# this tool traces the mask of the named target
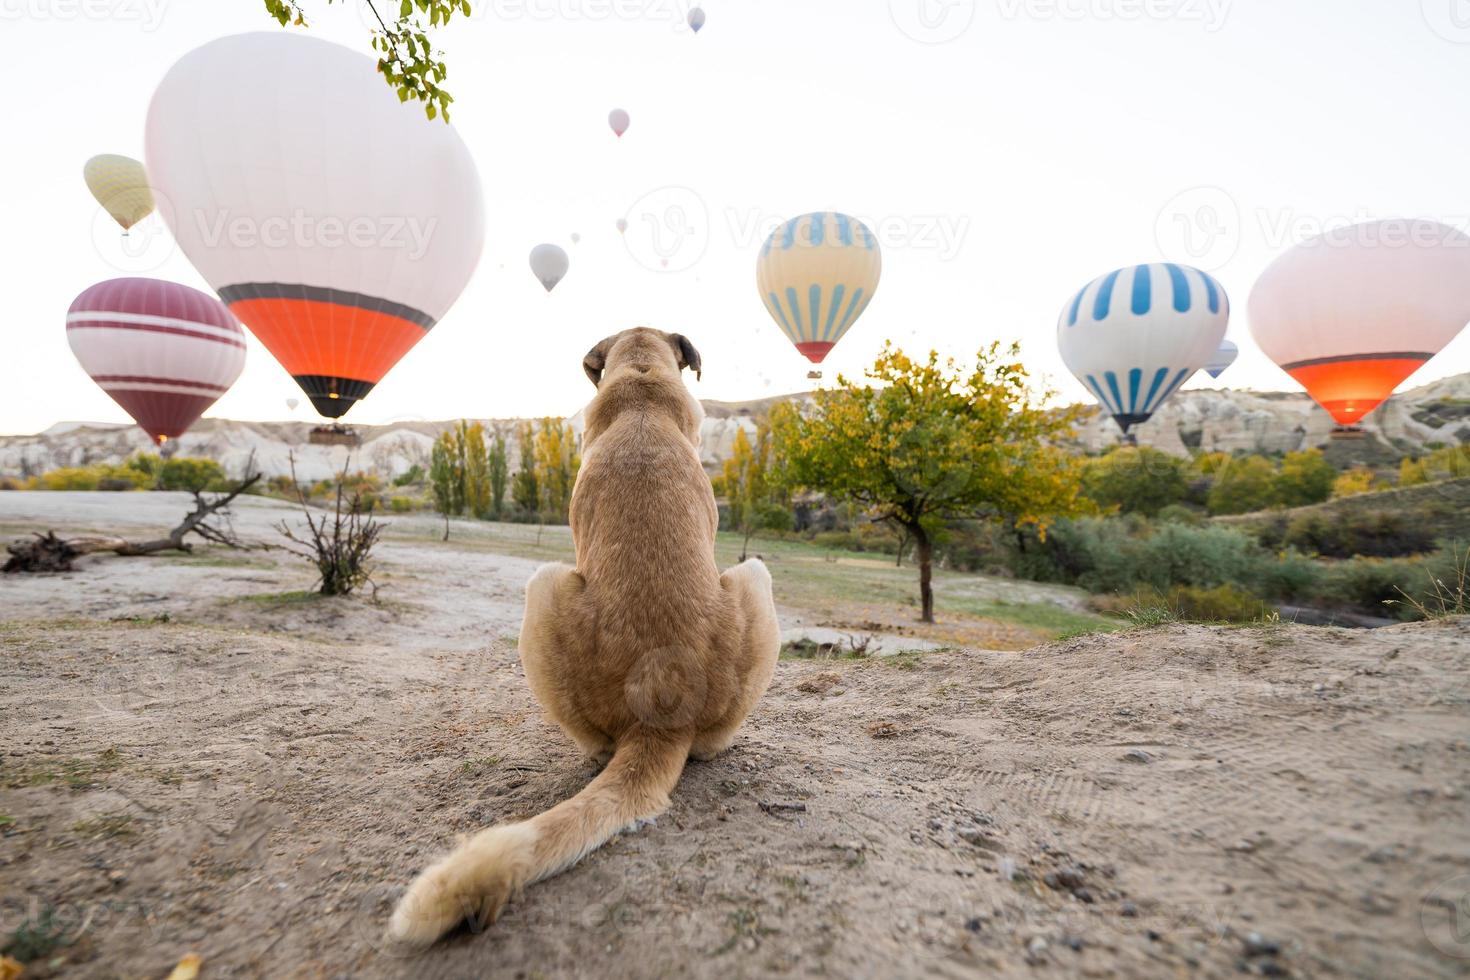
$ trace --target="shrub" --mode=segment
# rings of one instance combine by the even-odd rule
[[[1142,585],[1163,590],[1179,584],[1209,588],[1224,584],[1249,584],[1262,559],[1258,548],[1249,536],[1233,528],[1165,523],[1155,527],[1139,517],[1120,519],[1088,518],[1059,522],[1049,530],[1045,543],[1031,536],[1025,550],[1014,557],[1014,569],[1019,576],[1045,581],[1073,583],[1095,592],[1127,592]]]
[[[1312,448],[1304,451],[1287,453],[1281,465],[1280,471],[1276,479],[1276,503],[1286,507],[1302,506],[1323,502],[1330,497],[1338,471],[1324,458],[1320,449]]]
[[[40,488],[51,491],[87,491],[96,490],[99,479],[99,475],[95,467],[65,467],[48,471],[40,476]]]
[[[1178,621],[1239,623],[1260,621],[1270,609],[1265,603],[1238,586],[1222,585],[1207,589],[1188,586],[1176,586],[1166,590],[1144,588],[1125,595],[1095,596],[1092,601],[1093,608],[1106,614],[1120,616],[1139,626],[1149,626]]]
[[[1357,558],[1323,564],[1315,596],[1321,602],[1347,604],[1359,611],[1371,615],[1388,616],[1393,613],[1387,603],[1401,599],[1401,588],[1416,589],[1422,582],[1424,562],[1409,559]]]
[[[162,462],[157,471],[157,487],[162,490],[200,492],[225,481],[224,469],[214,460],[201,458],[177,457]]]
[[[1293,518],[1287,526],[1281,540],[1284,545],[1306,552],[1334,558],[1348,558],[1358,555],[1376,557],[1394,557],[1433,551],[1437,542],[1433,525],[1403,514],[1383,511],[1345,514],[1332,518],[1319,514],[1304,514]]]
[[[1274,557],[1266,556],[1258,564],[1253,577],[1256,591],[1262,595],[1289,602],[1313,597],[1319,590],[1322,565],[1294,551],[1289,551]]]
[[[1173,523],[1191,526],[1202,526],[1205,520],[1204,515],[1194,508],[1181,504],[1171,504],[1161,509],[1155,517],[1161,523]]]
[[[410,498],[403,496],[393,496],[390,500],[390,509],[395,513],[406,513],[414,510],[414,502]]]
[[[1208,494],[1207,503],[1210,515],[1240,514],[1272,507],[1277,500],[1276,471],[1270,462],[1261,456],[1254,455],[1222,465],[1215,472],[1215,480]]]
[[[1332,494],[1332,498],[1340,498],[1370,492],[1374,487],[1375,477],[1373,471],[1364,467],[1356,467],[1338,476],[1334,482]]]
[[[124,465],[96,464],[91,466],[58,468],[41,475],[36,485],[41,489],[56,491],[128,491],[145,488],[151,484],[151,478]]]
[[[399,488],[424,482],[426,475],[423,466],[415,462],[408,470],[393,479],[393,486]]]
[[[1122,447],[1088,463],[1083,471],[1082,482],[1084,495],[1104,508],[1116,508],[1125,513],[1156,514],[1165,507],[1183,502],[1189,488],[1186,473],[1189,465],[1187,461],[1150,447]]]

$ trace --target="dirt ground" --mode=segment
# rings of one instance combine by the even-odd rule
[[[1178,976],[1462,977],[1470,969],[1470,622],[1462,620],[1360,631],[1280,625],[1246,629],[1177,626],[1082,637],[1020,651],[945,648],[872,659],[787,660],[730,753],[688,768],[667,814],[529,891],[495,924],[408,959],[383,951],[378,938],[394,895],[458,833],[541,810],[577,791],[592,771],[531,700],[515,652],[521,586],[546,542],[463,535],[450,568],[429,523],[400,526],[385,560],[385,601],[305,599],[311,576],[273,557],[218,554],[158,559],[97,558],[70,575],[0,580],[0,934],[33,976],[161,977],[187,952],[204,956],[204,977],[337,977]],[[0,502],[0,530],[45,526],[52,515],[34,513]],[[783,607],[783,621],[810,615],[806,607]]]

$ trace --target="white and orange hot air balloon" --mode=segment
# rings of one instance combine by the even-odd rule
[[[66,317],[66,333],[71,349],[88,375],[122,407],[159,446],[167,449],[240,377],[245,361],[245,335],[229,311],[215,298],[197,290],[171,282],[142,278],[125,278],[103,281],[83,291],[72,303]]]
[[[482,194],[473,158],[452,126],[427,119],[421,106],[402,103],[381,79],[370,57],[318,38],[282,33],[252,33],[217,39],[185,55],[163,76],[149,108],[146,131],[148,174],[173,208],[165,216],[182,251],[237,316],[295,379],[320,414],[338,419],[369,391],[449,311],[476,268],[484,238]]]
[[[1341,426],[1353,426],[1389,396],[1392,391],[1449,343],[1470,319],[1470,236],[1435,221],[1395,219],[1350,226],[1310,239],[1286,251],[1267,268],[1253,288],[1248,307],[1251,332],[1258,346],[1301,385]]]

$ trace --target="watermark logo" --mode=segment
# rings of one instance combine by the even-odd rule
[[[100,206],[94,211],[90,224],[90,237],[95,251],[105,262],[124,275],[142,275],[159,269],[174,254],[176,243],[169,230],[173,215],[172,203],[155,188],[153,192],[155,211],[136,223],[125,232],[105,207]]]
[[[1229,16],[1232,0],[996,0],[1001,17],[1007,20],[1017,19],[1109,22],[1170,21],[1199,23],[1206,33],[1215,33],[1223,27]]]
[[[956,39],[966,32],[974,21],[977,5],[976,0],[889,0],[890,16],[897,28],[910,39],[925,44],[942,44]]]
[[[698,193],[686,187],[671,185],[648,192],[632,204],[625,216],[627,227],[623,235],[624,245],[636,261],[654,272],[681,272],[693,267],[705,254],[710,241],[711,223],[708,207]]]
[[[311,214],[299,208],[287,214],[255,215],[233,213],[226,209],[215,211],[198,210],[193,216],[200,243],[209,250],[225,245],[237,250],[270,249],[366,249],[403,251],[411,262],[421,259],[427,252],[438,221],[437,217],[362,215],[350,217]]]
[[[0,21],[104,21],[135,24],[146,32],[155,31],[161,24],[169,0],[0,0]]]
[[[1170,259],[1208,271],[1219,269],[1232,259],[1241,244],[1241,218],[1240,209],[1231,195],[1218,186],[1199,186],[1181,192],[1167,202],[1156,217],[1155,239],[1161,254]]]
[[[970,231],[971,219],[966,215],[930,214],[890,215],[878,218],[857,215],[853,218],[866,227],[883,250],[899,250],[934,251],[940,261],[949,261],[958,256]],[[770,235],[787,222],[788,216],[776,215],[756,209],[737,210],[727,209],[724,216],[731,242],[742,252],[760,248]],[[797,244],[809,244],[810,231],[804,231]]]
[[[1461,959],[1470,959],[1470,874],[1461,874],[1442,881],[1426,895],[1420,909],[1420,920],[1425,936],[1436,950],[1448,956]]]
[[[1424,20],[1432,32],[1442,39],[1455,44],[1470,44],[1470,0],[1420,0],[1421,13]]]

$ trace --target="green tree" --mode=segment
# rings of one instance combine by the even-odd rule
[[[497,432],[490,446],[488,458],[491,518],[498,520],[503,516],[505,499],[509,477],[506,444],[502,435]]]
[[[462,483],[456,439],[452,431],[444,431],[437,437],[432,447],[429,475],[430,484],[436,512],[442,515],[445,521],[444,540],[449,540],[449,516],[462,512],[462,499],[459,494]]]
[[[1083,472],[1082,482],[1084,495],[1104,508],[1116,508],[1125,513],[1139,513],[1154,517],[1164,507],[1184,501],[1188,488],[1188,461],[1153,448],[1128,446],[1118,448],[1100,458],[1088,462]]]
[[[441,85],[447,75],[447,66],[441,59],[441,53],[431,46],[427,31],[444,26],[456,15],[468,18],[472,12],[468,0],[401,0],[397,5],[383,0],[364,0],[377,26],[373,29],[372,48],[378,54],[377,69],[403,102],[412,99],[423,102],[429,120],[440,116],[449,122],[449,106],[454,100]],[[266,11],[283,27],[289,24],[304,27],[307,23],[302,0],[263,0]],[[389,11],[386,19],[380,9]]]
[[[1214,470],[1215,479],[1207,497],[1207,507],[1210,515],[1237,514],[1261,510],[1272,506],[1277,501],[1276,468],[1266,459],[1257,454],[1241,459],[1234,459]]]
[[[512,480],[512,499],[516,507],[525,514],[531,517],[537,516],[540,508],[540,491],[536,470],[535,441],[535,430],[530,422],[523,422],[518,433],[518,469]]]
[[[1325,458],[1319,449],[1311,448],[1303,451],[1286,453],[1276,479],[1277,502],[1286,507],[1302,506],[1322,502],[1330,498],[1337,471]]]
[[[989,519],[1045,528],[1054,518],[1082,512],[1079,463],[1055,445],[1072,434],[1079,409],[1049,410],[1041,406],[1047,393],[1034,392],[1019,358],[1019,346],[994,344],[978,353],[972,369],[933,353],[916,362],[888,342],[866,376],[878,386],[856,384],[839,375],[836,387],[817,392],[811,414],[789,411],[773,413],[775,452],[784,459],[790,483],[865,506],[871,519],[886,521],[908,532],[913,539],[920,572],[921,618],[933,623],[932,549],[935,532],[948,520]]]

